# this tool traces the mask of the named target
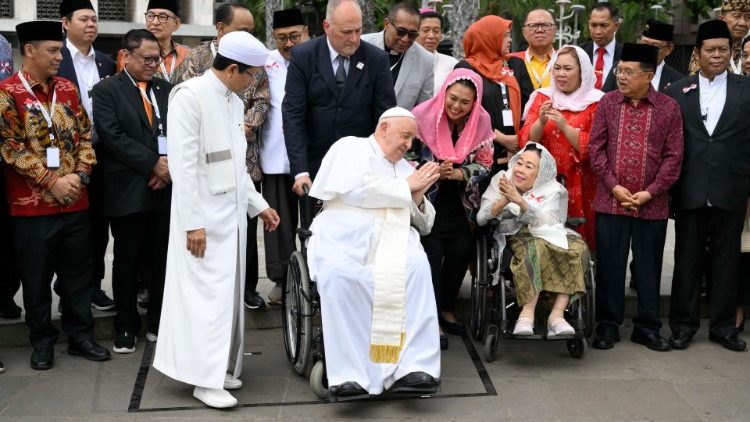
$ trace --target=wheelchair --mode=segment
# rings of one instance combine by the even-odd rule
[[[575,330],[575,334],[566,336],[558,336],[548,339],[546,335],[546,323],[540,326],[535,324],[533,336],[514,336],[513,332],[520,308],[517,302],[510,266],[512,253],[509,247],[499,251],[499,246],[493,236],[494,231],[500,229],[503,224],[510,223],[493,219],[485,227],[478,227],[476,238],[475,272],[472,276],[471,299],[470,333],[477,341],[484,342],[483,350],[486,361],[491,362],[496,359],[499,338],[504,339],[566,341],[567,349],[570,356],[578,359],[582,358],[587,347],[587,337],[592,336],[594,325],[594,297],[595,291],[594,262],[591,258],[585,276],[585,295],[571,302],[565,312],[564,317]],[[570,227],[586,223],[584,218],[569,218],[566,224]],[[535,321],[539,321],[539,310],[544,307],[540,296],[540,306],[538,306]]]
[[[329,398],[325,364],[320,301],[315,282],[310,279],[306,258],[306,241],[311,237],[312,233],[309,229],[312,219],[310,215],[312,199],[308,196],[308,190],[305,186],[305,193],[302,197],[300,203],[301,224],[297,231],[302,250],[293,252],[289,261],[282,297],[282,318],[285,349],[287,357],[295,372],[302,376],[309,376],[311,388],[315,395],[321,399]]]

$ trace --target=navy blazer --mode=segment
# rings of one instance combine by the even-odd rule
[[[60,65],[57,75],[73,82],[80,91],[77,76],[73,62],[71,52],[65,45],[62,50],[63,59]],[[116,73],[116,66],[114,61],[98,50],[94,50],[96,63],[100,78],[103,79],[112,76]],[[80,95],[89,95],[86,93],[82,93],[81,91]]]
[[[702,120],[700,106],[700,88],[697,74],[671,84],[666,93],[677,101],[683,113],[684,143],[684,153],[680,178],[671,190],[673,197],[673,209],[678,211],[695,209],[706,206],[708,200],[715,207],[724,210],[745,213],[750,192],[750,118],[750,78],[729,73],[727,77],[727,91],[725,105],[713,133],[709,135]]]
[[[609,92],[617,89],[616,77],[614,71],[619,61],[622,50],[622,43],[616,43],[613,59],[612,66],[603,83],[601,90],[604,92]],[[578,45],[588,54],[593,64],[594,45],[595,45],[593,41],[589,41]]]
[[[686,77],[686,76],[676,70],[667,64],[665,62],[662,72],[658,85],[658,91],[662,93],[666,93],[667,88],[672,84]]]
[[[373,134],[380,115],[386,110],[396,105],[393,80],[391,75],[388,56],[383,50],[363,41],[351,57],[346,83],[340,91],[336,85],[326,37],[322,36],[294,47],[288,70],[282,109],[284,135],[292,176],[307,171],[313,178],[318,170],[323,158],[333,143],[342,137],[349,136],[367,137]]]

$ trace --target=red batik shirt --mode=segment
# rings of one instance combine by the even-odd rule
[[[49,109],[53,92],[57,92],[55,109],[51,112],[55,134],[54,145],[50,138],[50,130],[35,98],[26,90],[17,73],[0,83],[0,153],[3,162],[9,211],[11,216],[41,216],[86,210],[89,206],[85,187],[77,201],[67,206],[60,205],[49,190],[60,177],[79,172],[90,174],[92,166],[97,163],[91,143],[91,123],[80,101],[77,89],[73,83],[61,77],[52,77],[49,82],[49,91],[45,93],[41,84],[35,81],[28,73],[24,75],[36,97]],[[58,168],[48,169],[46,150],[50,145],[61,149],[60,164]]]
[[[635,105],[618,90],[608,93],[600,100],[591,131],[588,145],[591,164],[598,181],[593,210],[601,213],[623,215],[652,220],[668,218],[668,191],[679,177],[683,153],[683,130],[681,110],[675,100],[664,94],[657,92],[649,85],[649,93]],[[611,189],[620,184],[631,192],[648,191],[653,198],[635,211],[626,210],[614,196]]]

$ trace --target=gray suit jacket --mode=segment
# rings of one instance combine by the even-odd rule
[[[416,105],[432,97],[434,88],[434,56],[416,42],[405,52],[398,77],[394,84],[394,89],[397,101],[397,105],[406,109],[410,110]],[[384,31],[362,35],[361,39],[385,51],[384,40]]]

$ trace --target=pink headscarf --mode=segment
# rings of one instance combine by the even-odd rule
[[[432,98],[416,106],[412,111],[417,121],[422,141],[427,144],[435,158],[461,164],[470,153],[486,142],[492,142],[494,135],[489,114],[482,108],[481,103],[483,89],[481,77],[476,73],[468,69],[459,68],[454,70],[448,75],[439,92]],[[451,130],[444,110],[447,89],[454,83],[460,79],[468,80],[472,82],[476,89],[476,98],[467,120],[457,142],[454,147],[451,136]]]

